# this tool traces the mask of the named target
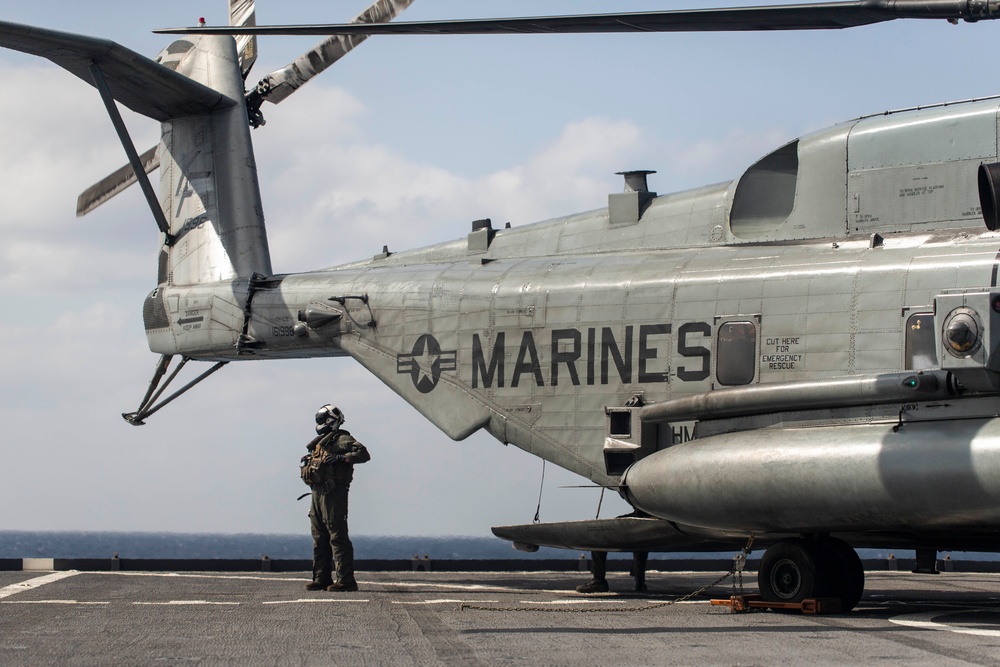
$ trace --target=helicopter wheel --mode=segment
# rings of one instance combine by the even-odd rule
[[[817,562],[805,539],[794,538],[780,541],[769,548],[763,556],[758,575],[758,586],[764,600],[772,602],[800,602],[805,599],[814,597],[817,589]]]
[[[842,611],[847,612],[858,604],[864,591],[864,570],[860,559],[854,549],[842,540],[825,536],[816,541],[799,538],[782,540],[768,549],[762,559],[758,576],[759,589],[764,600],[772,602],[800,602],[808,598],[834,597],[839,599]]]
[[[822,554],[822,563],[827,592],[831,597],[835,597],[840,600],[842,612],[847,612],[856,606],[864,593],[865,576],[862,563],[857,553],[849,544],[837,538],[824,537],[818,542],[818,553]]]

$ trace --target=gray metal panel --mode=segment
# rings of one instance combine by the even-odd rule
[[[892,421],[866,425],[837,425],[806,428],[768,428],[711,436],[668,448],[638,461],[625,476],[630,501],[644,511],[676,522],[717,528],[785,532],[836,532],[856,529],[911,530],[915,527],[995,527],[1000,519],[1000,419],[979,419],[908,422],[898,429]]]
[[[976,225],[981,218],[976,177],[977,169],[982,162],[995,160],[997,155],[997,112],[1000,105],[996,99],[978,101],[889,114],[859,120],[852,129],[848,142],[848,233],[868,235],[874,232],[910,231],[926,226],[940,229]]]
[[[271,267],[253,151],[243,103],[225,110],[174,120],[164,124],[161,145],[160,193],[163,207],[176,241],[170,249],[170,279],[173,285],[190,285],[220,281],[254,274],[271,275]],[[192,75],[210,81],[227,95],[242,98],[243,80],[239,69],[233,39],[200,38],[177,65],[179,71],[190,71]]]
[[[995,99],[945,106],[870,117],[859,120],[851,131],[848,146],[848,167],[850,171],[935,163],[959,160],[988,158],[997,156],[996,137],[996,119],[999,102]]]
[[[847,140],[852,124],[847,123],[806,136],[799,140],[798,149],[799,169],[794,208],[784,226],[773,237],[787,240],[814,238],[829,238],[841,235],[846,227],[847,201],[847,181],[845,167],[847,160]]]
[[[977,170],[983,159],[977,158],[941,164],[906,166],[850,172],[849,178],[849,195],[850,209],[848,221],[850,232],[866,235],[879,231],[907,231],[925,225],[940,229],[948,226],[945,221],[953,221],[952,227],[966,227],[982,224],[976,177]]]

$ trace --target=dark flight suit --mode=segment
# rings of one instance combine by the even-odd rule
[[[576,588],[581,592],[604,592],[608,590],[606,579],[607,560],[608,554],[604,551],[592,551],[591,556],[591,572],[593,576],[593,581]],[[638,552],[633,552],[633,556],[630,574],[635,580],[635,591],[647,591],[645,578],[648,556],[648,552]]]
[[[370,461],[370,455],[365,447],[344,430],[338,430],[329,434],[318,436],[306,446],[311,453],[304,459],[303,478],[312,488],[312,502],[310,511],[311,529],[314,542],[313,559],[313,582],[331,585],[333,565],[335,561],[337,581],[354,583],[354,552],[348,531],[348,496],[350,484],[353,479],[353,465]],[[306,472],[307,468],[312,468],[312,475],[308,480]]]
[[[576,591],[585,593],[604,592],[609,590],[606,578],[607,552],[599,551],[591,551],[591,572],[593,576],[592,581],[577,587]],[[629,575],[635,579],[635,591],[647,591],[645,579],[649,551],[634,551]],[[648,518],[649,515],[639,510],[633,510],[631,513],[619,516],[618,518]]]

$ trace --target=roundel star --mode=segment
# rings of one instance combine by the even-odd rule
[[[455,350],[443,351],[438,341],[431,334],[422,334],[415,342],[410,354],[398,354],[397,359],[397,372],[401,374],[405,373],[409,374],[415,388],[422,393],[430,393],[437,385],[442,371],[453,371],[457,368]]]

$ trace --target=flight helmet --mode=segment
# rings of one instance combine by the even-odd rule
[[[315,416],[317,434],[325,434],[339,429],[345,420],[343,413],[339,408],[330,404],[326,404],[319,409]]]

